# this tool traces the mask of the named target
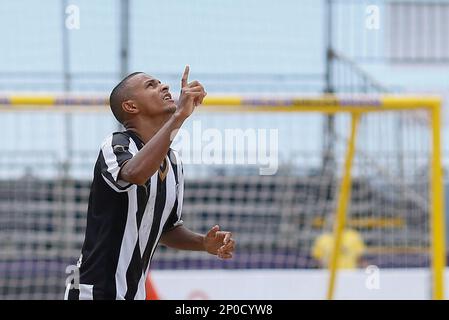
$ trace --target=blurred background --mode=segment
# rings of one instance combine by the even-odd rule
[[[142,0],[48,0],[44,2],[3,0],[0,4],[0,126],[4,134],[0,156],[0,299],[63,299],[67,267],[76,263],[84,237],[89,190],[95,161],[102,141],[112,132],[121,129],[105,104],[110,92],[122,77],[134,71],[144,71],[169,84],[172,92],[177,94],[184,65],[190,65],[190,78],[203,82],[209,97],[239,97],[256,106],[260,99],[278,100],[332,94],[353,98],[366,94],[375,102],[384,94],[438,96],[442,98],[442,156],[445,186],[449,163],[447,98],[449,94],[449,1],[363,0],[231,0],[225,1],[191,0],[146,1]],[[222,261],[201,253],[181,252],[159,247],[153,260],[151,274],[153,285],[161,299],[323,299],[327,286],[327,264],[332,246],[331,231],[350,129],[349,115],[329,116],[323,113],[249,112],[227,112],[224,104],[217,111],[199,110],[184,127],[193,134],[196,125],[206,129],[277,130],[277,170],[275,175],[260,176],[258,163],[206,164],[188,160],[185,165],[186,185],[183,219],[187,226],[199,232],[205,232],[216,223],[235,234],[238,245],[234,260]],[[429,185],[431,125],[426,112],[402,112],[370,115],[363,119],[359,131],[353,173],[352,198],[348,213],[343,270],[336,291],[337,298],[389,299],[394,298],[426,299],[431,298]],[[206,141],[184,148],[193,156],[202,153]],[[230,150],[233,156],[246,153],[248,146]],[[34,104],[15,98],[24,95],[41,103]],[[60,97],[46,105],[39,97]]]

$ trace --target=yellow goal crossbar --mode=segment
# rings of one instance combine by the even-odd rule
[[[208,96],[204,99],[202,107],[206,111],[277,112],[317,112],[330,114],[344,112],[373,112],[377,111],[425,109],[441,105],[441,99],[436,96],[418,96],[388,95],[380,96],[366,95],[343,97],[337,97],[330,95],[325,95],[321,96],[302,97],[284,98],[249,98],[234,96]],[[0,106],[4,109],[35,109],[55,107],[103,107],[109,104],[108,97],[103,95],[35,95],[18,94],[4,95],[0,94]]]

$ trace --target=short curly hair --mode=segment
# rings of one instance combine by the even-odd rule
[[[129,85],[129,80],[135,76],[144,72],[135,72],[130,74],[120,81],[113,89],[110,95],[109,99],[111,110],[117,121],[123,124],[124,120],[124,115],[122,107],[122,102],[130,98]]]

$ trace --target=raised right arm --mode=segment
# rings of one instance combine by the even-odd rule
[[[145,144],[145,146],[123,165],[119,173],[120,179],[133,184],[142,185],[157,171],[167,153],[175,133],[182,125],[185,120],[191,115],[196,106],[197,102],[202,100],[206,94],[203,87],[199,82],[195,81],[188,83],[189,66],[186,66],[181,82],[181,93],[176,111],[157,133]]]

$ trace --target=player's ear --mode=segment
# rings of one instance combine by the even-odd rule
[[[123,102],[122,103],[122,108],[125,113],[129,113],[134,114],[138,113],[139,110],[138,109],[136,105],[133,100],[127,100]]]

